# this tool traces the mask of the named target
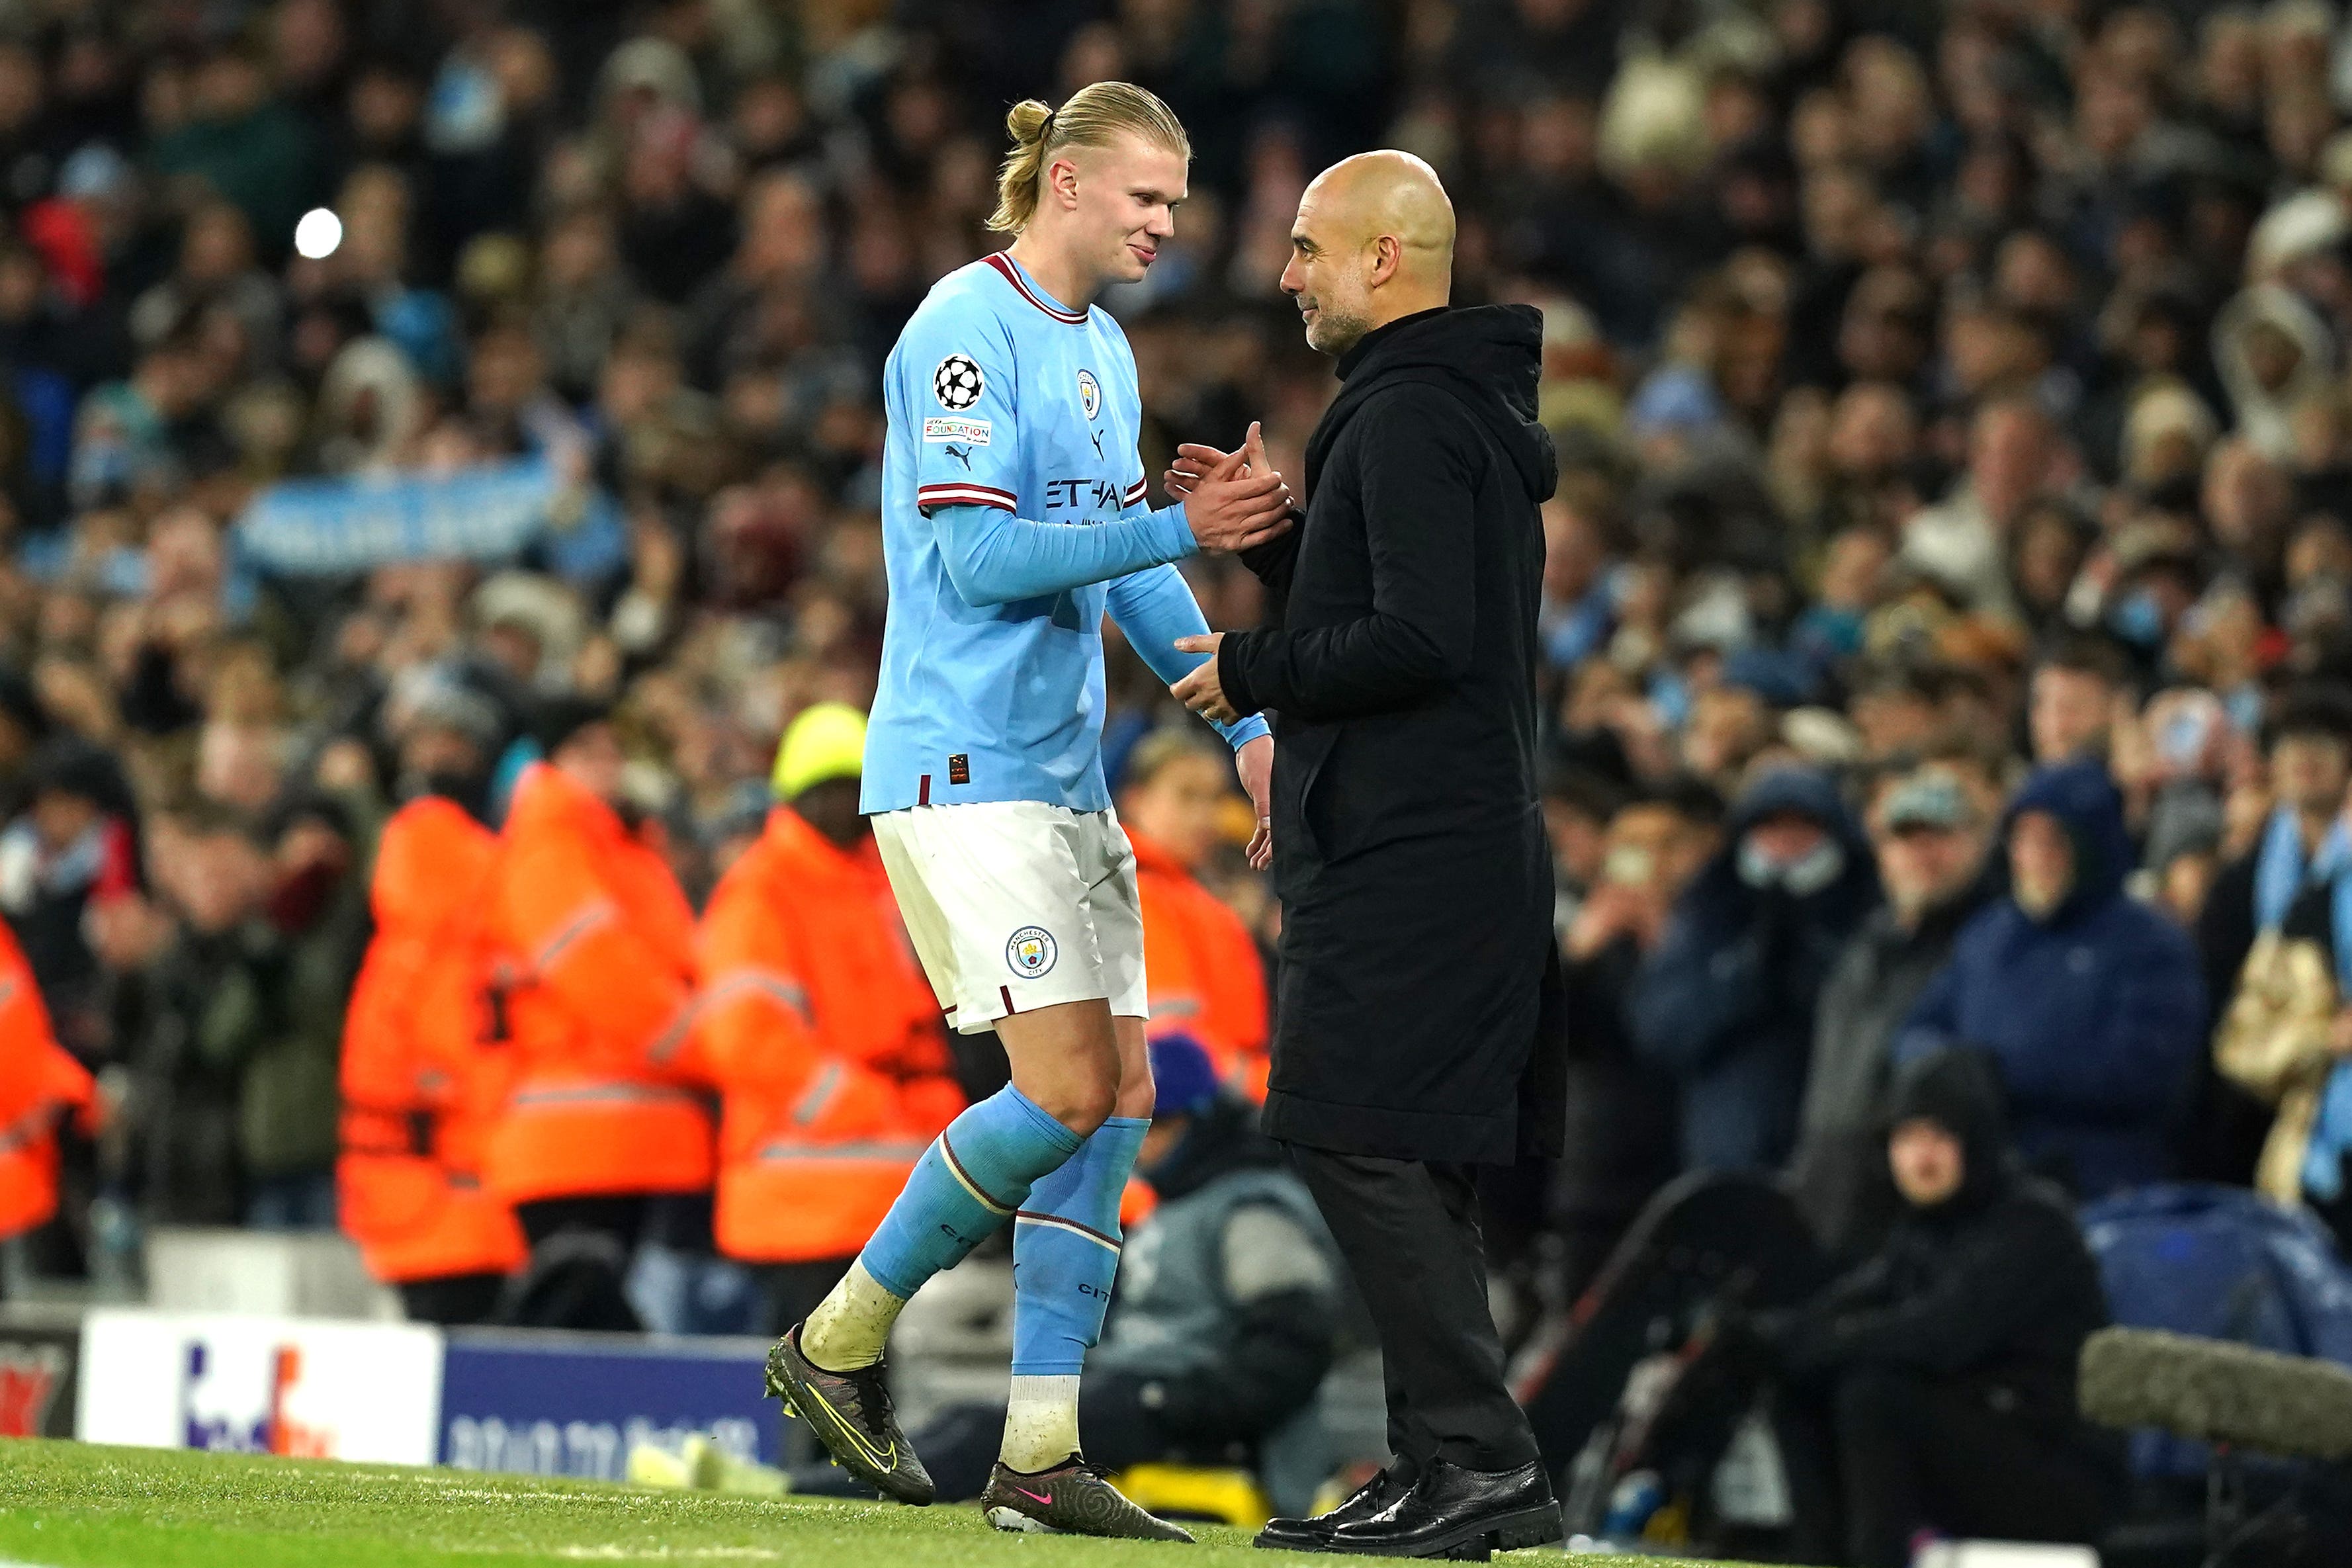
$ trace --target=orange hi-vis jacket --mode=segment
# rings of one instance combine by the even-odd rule
[[[496,1044],[488,994],[493,963],[483,924],[498,844],[494,835],[452,801],[429,795],[404,806],[387,821],[381,836],[370,893],[376,931],[347,1006],[341,1064],[341,1151],[338,1171],[340,1218],[375,1279],[389,1283],[516,1269],[528,1250],[509,1205],[485,1189],[479,1173],[488,1128],[505,1091],[509,1058]]]
[[[514,1075],[488,1142],[486,1173],[490,1188],[511,1203],[574,1196],[694,1192],[709,1189],[712,1176],[711,1132],[691,1047],[695,918],[667,863],[610,806],[551,765],[537,764],[520,779],[500,839],[488,901],[491,936],[511,975],[502,994]]]
[[[1207,889],[1168,850],[1129,828],[1129,835],[1137,860],[1150,1013],[1149,1033],[1187,1033],[1207,1050],[1223,1083],[1261,1104],[1265,1098],[1268,1071],[1268,1008],[1263,964],[1255,942],[1238,914]]]
[[[58,1200],[58,1154],[54,1127],[62,1110],[77,1110],[88,1131],[95,1131],[95,1089],[90,1074],[57,1043],[30,966],[7,923],[0,921],[0,1240],[40,1226],[55,1213]]]
[[[878,855],[869,839],[857,854],[844,852],[786,806],[771,811],[763,835],[723,876],[704,914],[699,938],[701,995],[698,1025],[702,1054],[725,1091],[714,1231],[721,1252],[750,1262],[808,1261],[854,1255],[877,1226],[926,1145],[961,1110],[965,1100],[951,1078],[936,1001],[908,947]]]

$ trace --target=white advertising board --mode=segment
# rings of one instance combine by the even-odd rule
[[[84,1320],[75,1435],[86,1441],[423,1465],[434,1461],[439,1420],[443,1346],[439,1331],[419,1325],[101,1309]]]

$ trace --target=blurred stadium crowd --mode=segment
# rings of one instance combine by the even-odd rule
[[[1005,104],[1124,77],[1165,96],[1194,137],[1192,195],[1150,279],[1107,298],[1137,349],[1153,474],[1182,438],[1233,444],[1254,417],[1288,473],[1333,385],[1276,289],[1299,191],[1332,158],[1375,144],[1419,152],[1444,175],[1461,218],[1455,299],[1538,303],[1547,322],[1542,413],[1560,448],[1542,616],[1559,934],[1579,1006],[1569,1161],[1496,1181],[1491,1239],[1530,1303],[1573,1293],[1660,1184],[1690,1168],[1787,1171],[1834,1249],[1866,1252],[1894,1208],[1878,1140],[1889,1074],[1947,1043],[1991,1051],[2024,1153],[2086,1199],[2180,1175],[2240,1184],[2340,1216],[2352,1124],[2352,27],[2324,0],[2222,6],[2061,0],[579,0],[567,5],[15,0],[0,26],[0,899],[64,1049],[96,1074],[110,1115],[66,1141],[63,1214],[19,1251],[35,1273],[107,1272],[145,1223],[333,1224],[342,1007],[370,943],[370,855],[394,806],[442,786],[494,827],[530,759],[609,711],[621,817],[697,907],[763,830],[778,740],[803,709],[870,696],[881,621],[879,361],[931,280],[983,252]],[[1203,786],[1160,814],[1192,825],[1172,874],[1228,909],[1223,963],[1271,958],[1280,911],[1238,855],[1247,811]],[[1181,711],[1115,646],[1106,750],[1114,773]],[[1255,621],[1255,582],[1213,559],[1188,566],[1213,625]],[[296,254],[297,220],[323,206],[341,223],[331,252]],[[1263,1042],[1262,992],[1244,1007],[1211,1055]]]

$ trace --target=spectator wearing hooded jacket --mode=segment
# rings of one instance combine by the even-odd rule
[[[2205,989],[2195,945],[2168,916],[2127,896],[2123,886],[2133,859],[2120,796],[2102,764],[2076,761],[2037,770],[2013,798],[2005,825],[2011,891],[1974,917],[1960,934],[1951,961],[1913,1010],[1895,1047],[1903,1064],[1958,1044],[1990,1051],[2000,1074],[2020,1145],[2027,1159],[2089,1199],[2172,1174],[2176,1122],[2191,1084],[2208,1019]]]
[[[1787,1159],[1795,1140],[1819,994],[1838,953],[1876,900],[1877,886],[1868,845],[1827,775],[1807,768],[1768,771],[1742,794],[1729,819],[1726,844],[1677,899],[1662,942],[1643,964],[1629,999],[1634,1051],[1675,1081],[1680,1101],[1683,1163],[1689,1169],[1770,1170]]]
[[[1891,1089],[1885,1156],[1905,1206],[1880,1250],[1801,1307],[1758,1315],[1751,1327],[1780,1384],[1775,1408],[1799,1521],[1798,1552],[1808,1560],[1899,1568],[1923,1531],[1999,1539],[2085,1542],[2097,1541],[2115,1475],[2111,1454],[2081,1421],[2074,1392],[2082,1342],[2108,1320],[2098,1273],[2062,1192],[2022,1171],[2003,1131],[1999,1086],[1979,1053],[1952,1049],[1912,1062]]]

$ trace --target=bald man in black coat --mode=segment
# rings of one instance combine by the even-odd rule
[[[1347,160],[1318,177],[1303,199],[1283,287],[1299,302],[1310,345],[1336,356],[1342,388],[1307,447],[1303,525],[1244,560],[1265,583],[1276,625],[1186,641],[1216,656],[1173,689],[1193,710],[1213,718],[1269,710],[1276,737],[1270,837],[1284,925],[1266,1131],[1286,1144],[1353,1269],[1382,1342],[1393,1464],[1332,1515],[1270,1524],[1263,1543],[1407,1556],[1559,1541],[1559,1515],[1526,1420],[1502,1384],[1502,1350],[1489,1313],[1474,1189],[1475,1166],[1557,1152],[1561,1111],[1552,876],[1537,795],[1536,626],[1544,547],[1539,510],[1558,475],[1549,438],[1534,419],[1542,319],[1533,308],[1449,306],[1453,215],[1435,176],[1416,158],[1386,152]],[[1169,482],[1179,494],[1205,473],[1265,462],[1255,431],[1241,453],[1185,447]]]

